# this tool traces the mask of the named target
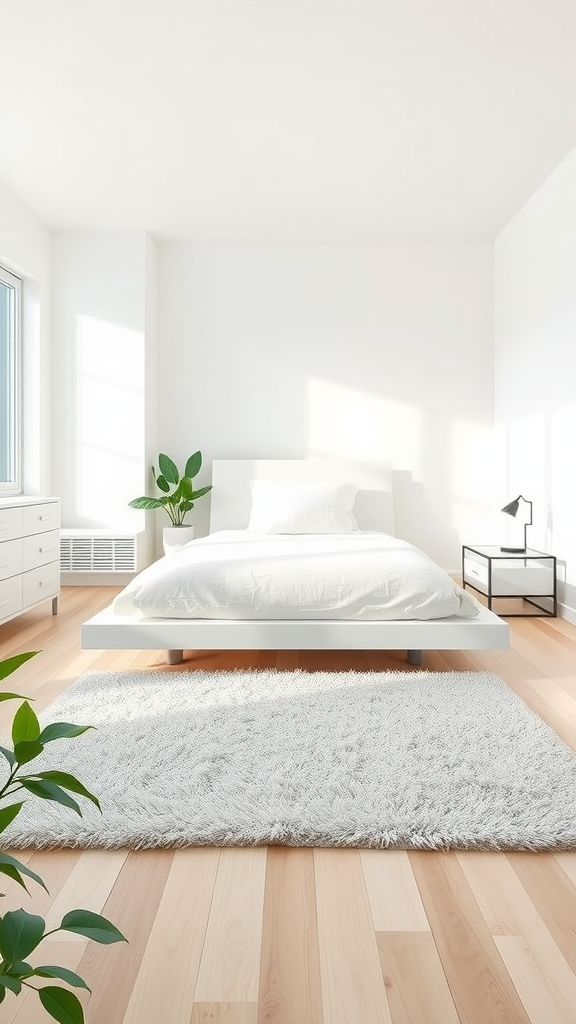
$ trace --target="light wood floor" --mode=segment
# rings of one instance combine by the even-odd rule
[[[57,923],[64,912],[77,906],[105,913],[129,937],[129,946],[100,947],[80,939],[51,940],[41,960],[78,969],[94,990],[87,1004],[88,1024],[454,1024],[576,1024],[576,852],[554,854],[452,853],[269,848],[241,849],[208,848],[171,851],[28,851],[23,855],[49,884],[50,897],[35,889],[30,898],[8,882],[2,912],[20,905]],[[107,588],[66,588],[58,618],[50,615],[50,603],[0,627],[0,658],[35,648],[42,652],[10,679],[10,688],[34,697],[39,711],[86,670],[164,665],[164,652],[83,652],[80,648],[80,623],[110,601],[115,591]],[[510,652],[426,654],[424,668],[495,671],[576,750],[576,628],[562,619],[513,619]],[[404,653],[372,654],[348,652],[227,652],[195,656],[184,669],[276,666],[288,669],[407,668]],[[37,999],[9,996],[0,1008],[0,1024],[47,1024]],[[0,730],[6,730],[14,711],[1,705]]]

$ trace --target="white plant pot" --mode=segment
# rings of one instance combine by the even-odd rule
[[[163,528],[163,546],[165,555],[169,555],[175,553],[185,544],[194,539],[194,526],[183,525],[181,526]]]

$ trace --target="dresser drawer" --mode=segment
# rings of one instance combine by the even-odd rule
[[[22,610],[22,576],[19,575],[5,580],[0,581],[0,622],[11,617]]]
[[[52,531],[31,536],[24,537],[22,543],[23,550],[22,555],[22,564],[25,571],[59,560],[59,530]]]
[[[59,562],[53,562],[47,565],[25,572],[22,577],[22,588],[23,607],[26,608],[43,600],[54,596],[60,592],[60,575]]]
[[[50,503],[37,504],[23,507],[22,511],[23,519],[23,525],[22,534],[26,536],[59,529],[59,522],[60,514],[58,502],[48,502]]]
[[[8,540],[22,536],[22,525],[23,521],[22,512],[22,508],[12,508],[0,509],[0,541]]]
[[[0,544],[0,581],[21,573],[23,568],[22,553],[22,540],[19,538],[1,543]]]

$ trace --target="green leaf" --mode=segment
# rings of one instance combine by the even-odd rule
[[[95,727],[90,725],[86,726],[80,726],[70,723],[59,722],[50,724],[43,729],[39,737],[39,741],[45,744],[54,740],[62,738],[74,738]]]
[[[181,498],[181,490],[182,480],[177,486],[176,486],[171,495],[167,496],[166,501],[173,505],[179,505]]]
[[[18,814],[23,805],[23,802],[18,802],[8,806],[0,810],[0,833],[4,831]]]
[[[92,801],[99,810],[101,809],[98,798],[94,795],[78,780],[72,775],[68,773],[60,771],[44,771],[35,773],[35,778],[44,779],[55,783],[63,788],[79,794]]]
[[[156,480],[156,483],[159,489],[165,493],[169,493],[170,489],[170,485],[163,475],[159,474]]]
[[[11,868],[20,875],[23,874],[37,882],[40,885],[48,892],[46,885],[40,876],[25,865],[20,863],[19,861],[8,854],[0,852],[0,872],[8,875],[16,880],[25,888],[26,887],[22,879],[18,878],[7,869]]]
[[[40,735],[40,727],[38,718],[26,699],[14,716],[12,727],[12,738],[14,745],[24,741],[33,741],[38,739]]]
[[[84,1014],[82,1006],[76,995],[70,991],[54,986],[47,986],[37,990],[40,1000],[45,1010],[60,1024],[84,1024]]]
[[[180,482],[179,489],[179,493],[181,500],[186,501],[190,499],[193,490],[192,485],[190,478],[183,476]]]
[[[0,745],[0,753],[8,762],[11,768],[13,768],[16,762],[13,751]]]
[[[0,975],[0,987],[7,988],[16,995],[20,994],[22,986],[20,981],[16,978],[8,974]]]
[[[158,459],[160,469],[162,474],[166,479],[168,481],[173,484],[178,484],[179,480],[179,473],[176,465],[171,458],[161,452]]]
[[[41,966],[33,969],[33,974],[40,977],[55,978],[64,981],[71,985],[79,988],[83,988],[90,992],[91,990],[85,981],[77,974],[73,971],[63,967],[48,965],[50,966]]]
[[[212,485],[208,485],[201,488],[197,491],[193,491],[190,496],[190,500],[194,500],[194,501],[208,493],[212,489]]]
[[[184,514],[189,511],[194,507],[192,501],[189,500],[182,503],[180,507],[180,511]]]
[[[0,702],[15,699],[23,700],[26,699],[24,695],[11,692],[2,692],[0,695]],[[0,661],[0,665],[2,664]]]
[[[17,655],[7,659],[0,661],[0,681],[12,673],[24,663],[40,652],[32,651]],[[12,696],[18,696],[15,695],[0,694],[0,700],[12,699]]]
[[[17,868],[9,865],[0,865],[0,874],[7,876],[19,884],[28,892],[28,890]],[[0,894],[0,895],[5,896],[4,892]]]
[[[45,923],[41,916],[27,914],[24,910],[20,909],[5,914],[0,920],[0,952],[3,958],[10,963],[25,957],[37,947],[44,935]]]
[[[74,810],[79,816],[83,816],[79,804],[60,787],[48,781],[38,780],[31,778],[23,778],[19,780],[24,788],[36,796],[46,800],[53,801]]]
[[[0,1002],[1,1004],[4,1000],[5,999],[6,991],[4,988],[0,988]]]
[[[79,934],[102,944],[109,944],[121,941],[127,941],[120,931],[110,922],[100,915],[86,910],[76,910],[68,913],[64,916],[60,925],[61,929]]]
[[[44,746],[40,740],[24,741],[15,744],[14,751],[16,760],[20,765],[27,764],[38,756],[44,750]]]
[[[163,506],[162,500],[155,498],[143,496],[132,500],[128,503],[130,508],[131,507],[138,509],[155,509]]]
[[[200,471],[202,464],[202,456],[199,450],[188,458],[185,468],[184,475],[189,478],[194,478]]]
[[[28,962],[15,960],[12,964],[10,970],[10,974],[14,977],[22,978],[32,974],[34,970]]]

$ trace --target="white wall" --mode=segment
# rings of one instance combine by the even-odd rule
[[[154,419],[154,395],[146,378],[146,313],[155,318],[155,271],[153,287],[146,272],[146,258],[153,258],[153,243],[142,233],[103,233],[99,234],[57,234],[53,241],[53,326],[55,343],[53,386],[54,420],[54,485],[62,500],[62,525],[69,527],[111,527],[118,530],[142,530],[145,514],[128,508],[128,501],[144,492],[148,457],[146,441],[146,398],[149,403],[149,418]],[[152,329],[148,341],[153,366],[156,338]]]
[[[506,455],[506,501],[521,493],[534,502],[534,526],[529,531],[529,544],[556,555],[560,562],[560,598],[568,615],[576,617],[576,475],[574,471],[574,448],[576,436],[576,149],[572,151],[523,207],[495,241],[495,408],[500,443]]]
[[[209,482],[212,458],[336,456],[363,462],[392,461],[395,474],[397,532],[425,549],[448,570],[459,568],[461,542],[489,540],[493,517],[493,262],[490,244],[346,246],[209,246],[159,245],[159,315],[160,357],[158,383],[160,448],[181,462],[198,447],[205,454],[206,470],[197,482]],[[201,500],[191,514],[200,534],[207,530],[210,497]]]
[[[51,477],[51,447],[50,298],[51,257],[49,232],[15,199],[0,189],[0,263],[22,278],[23,382],[23,460],[24,464],[23,489],[27,494],[55,494]]]

